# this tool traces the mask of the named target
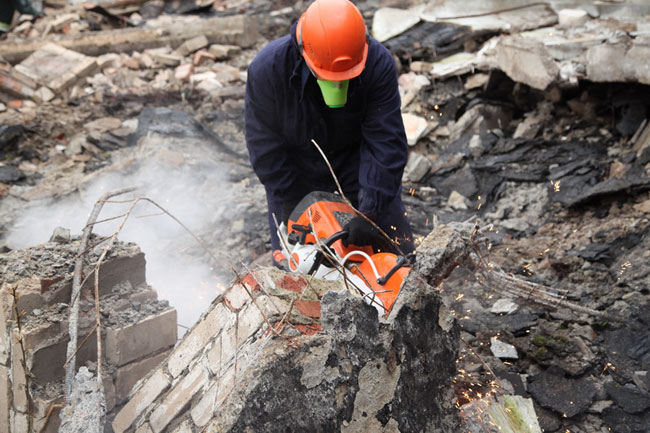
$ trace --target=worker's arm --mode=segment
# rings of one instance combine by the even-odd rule
[[[375,40],[371,39],[371,48],[378,55],[367,58],[371,64],[365,64],[370,76],[364,78],[369,86],[367,113],[362,125],[363,141],[361,147],[359,180],[361,187],[359,195],[359,210],[370,215],[379,215],[399,193],[403,171],[408,157],[408,148],[400,108],[401,103],[398,88],[396,68],[391,53]]]
[[[245,137],[251,163],[254,170],[260,180],[274,200],[292,199],[291,195],[292,187],[296,179],[296,175],[290,163],[288,156],[288,150],[284,139],[279,132],[280,118],[280,107],[276,106],[279,98],[275,97],[276,85],[272,78],[271,66],[268,61],[255,61],[249,66],[245,98]]]

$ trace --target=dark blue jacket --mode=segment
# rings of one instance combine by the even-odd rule
[[[358,207],[360,211],[379,216],[400,193],[403,170],[406,163],[408,149],[401,115],[396,70],[391,53],[371,36],[365,69],[360,76],[350,81],[347,104],[343,108],[331,109],[326,106],[316,82],[300,53],[296,40],[294,23],[289,35],[271,42],[260,52],[249,66],[245,100],[245,134],[251,165],[266,189],[270,212],[276,212],[279,220],[278,204],[284,202],[296,202],[312,190],[335,191],[335,184],[326,164],[310,140],[314,139],[325,152],[346,194]]]

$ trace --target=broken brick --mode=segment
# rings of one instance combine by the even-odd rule
[[[302,300],[296,300],[294,305],[302,314],[306,316],[311,318],[320,319],[321,315],[321,306],[320,302],[316,301]]]
[[[255,277],[252,273],[248,274],[242,278],[242,282],[252,291],[256,291],[261,289],[261,287]]]
[[[283,289],[298,293],[302,293],[302,292],[308,285],[307,281],[303,277],[288,275],[287,273],[278,284]]]

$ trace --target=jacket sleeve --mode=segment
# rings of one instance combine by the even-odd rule
[[[263,185],[274,200],[282,200],[291,194],[291,187],[297,177],[288,157],[288,149],[281,134],[278,104],[281,99],[276,96],[277,91],[271,78],[272,66],[269,62],[254,62],[249,66],[245,97],[245,135],[250,161],[255,172]]]
[[[362,125],[363,141],[361,145],[359,180],[361,188],[359,194],[359,211],[376,216],[382,213],[401,191],[401,180],[408,156],[408,147],[400,108],[401,104],[394,61],[388,50],[379,45],[379,53],[373,64],[365,66],[371,70],[371,77],[366,77],[368,88],[368,99],[367,113]]]

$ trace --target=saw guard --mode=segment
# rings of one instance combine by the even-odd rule
[[[370,256],[370,258],[365,260],[358,266],[352,267],[351,272],[359,277],[374,291],[376,296],[381,300],[386,312],[386,316],[391,309],[400,290],[402,282],[412,267],[401,267],[396,271],[393,274],[384,285],[379,284],[378,278],[386,275],[397,265],[397,256],[391,253],[378,253]],[[375,265],[378,275],[376,275],[369,260]]]

